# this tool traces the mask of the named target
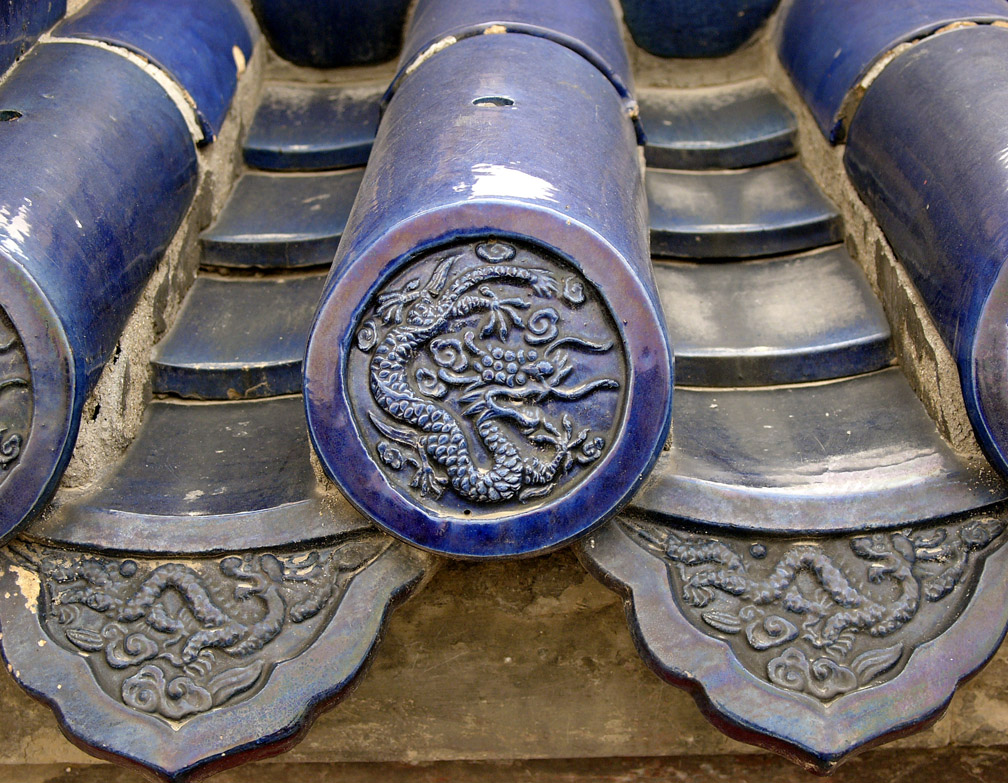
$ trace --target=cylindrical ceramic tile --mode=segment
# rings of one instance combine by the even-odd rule
[[[84,400],[96,382],[143,287],[180,222],[193,196],[196,178],[196,159],[192,139],[180,112],[158,84],[134,64],[115,54],[87,45],[51,44],[39,46],[13,71],[0,90],[0,166],[5,173],[0,188],[0,440],[0,538],[8,534],[52,494],[73,451]]]
[[[487,557],[533,553],[560,545],[605,519],[626,501],[654,463],[668,433],[671,398],[671,352],[655,290],[648,250],[647,210],[635,136],[620,95],[604,73],[569,48],[535,35],[507,34],[465,38],[434,55],[400,84],[387,109],[311,333],[303,372],[310,433],[325,468],[355,505],[392,532],[419,546],[458,556]]]

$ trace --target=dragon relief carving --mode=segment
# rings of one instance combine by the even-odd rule
[[[16,331],[5,313],[0,309],[0,483],[21,456],[24,443],[30,430],[33,408],[32,392],[29,367],[25,349]]]
[[[603,456],[618,419],[625,369],[619,336],[602,301],[576,272],[561,269],[559,263],[493,240],[426,260],[419,275],[414,266],[379,293],[356,333],[357,347],[367,358],[368,399],[360,392],[356,401],[358,426],[368,421],[378,435],[376,459],[395,474],[407,470],[409,477],[400,481],[424,499],[438,500],[449,487],[459,501],[482,506],[543,497]],[[579,323],[580,333],[567,331],[568,321]]]
[[[332,547],[297,553],[246,553],[213,560],[161,562],[75,553],[23,542],[10,543],[5,556],[38,573],[42,586],[40,614],[46,634],[58,645],[85,657],[99,685],[112,697],[132,708],[171,721],[181,721],[250,696],[263,687],[275,663],[296,657],[314,640],[331,619],[350,580],[388,549],[390,538],[369,533]]]
[[[999,518],[985,517],[923,530],[904,530],[822,539],[814,542],[768,541],[747,544],[737,537],[712,537],[625,520],[623,525],[635,542],[667,563],[670,585],[677,602],[696,627],[729,642],[738,660],[753,673],[784,689],[803,692],[825,702],[871,684],[901,668],[915,645],[938,635],[954,620],[966,592],[979,555],[1002,537],[1005,525]],[[927,610],[945,604],[940,614]]]

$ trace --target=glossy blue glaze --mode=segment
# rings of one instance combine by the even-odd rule
[[[633,77],[619,24],[609,0],[566,0],[561,3],[544,3],[537,0],[481,0],[461,3],[456,0],[424,0],[418,4],[410,23],[399,64],[401,68],[389,92],[393,91],[416,60],[433,47],[441,46],[448,37],[458,40],[483,33],[488,29],[533,35],[551,40],[567,47],[583,56],[609,78],[623,98],[632,99]]]
[[[94,490],[60,506],[31,528],[33,535],[53,543],[152,553],[191,553],[275,547],[319,541],[366,524],[349,503],[338,497],[324,499],[314,475],[300,397],[288,396],[274,399],[196,404],[180,400],[152,402],[147,408],[140,431],[122,458],[115,463]]]
[[[232,277],[220,278],[201,273],[188,293],[171,329],[157,346],[152,359],[154,392],[190,398],[230,400],[298,393],[301,387],[301,366],[308,332],[326,275],[322,273],[245,278]]]
[[[734,169],[760,165],[795,155],[797,124],[793,115],[763,80],[754,80],[736,84],[712,87],[684,89],[651,88],[639,90],[640,120],[646,137],[645,152],[647,164],[655,168],[697,169]]]
[[[676,389],[674,438],[630,508],[656,522],[701,524],[706,527],[792,534],[851,532],[892,528],[974,511],[1008,500],[1008,486],[985,466],[953,452],[897,367],[825,383],[757,388],[707,389]]]
[[[656,280],[665,310],[670,335],[675,335],[676,377],[680,385],[728,387],[770,385],[828,379],[874,371],[891,363],[890,329],[881,306],[860,269],[841,246],[799,255],[724,263],[663,261],[655,265]]]
[[[779,57],[811,111],[824,135],[833,143],[843,141],[852,106],[847,105],[848,99],[856,101],[857,95],[852,93],[877,60],[902,43],[926,36],[946,25],[959,21],[987,22],[1008,19],[1008,7],[1003,0],[896,0],[889,2],[874,0],[795,0],[784,12],[777,45]]]
[[[5,71],[17,57],[21,56],[42,33],[62,17],[66,10],[66,0],[8,0],[0,5],[0,72]]]
[[[159,0],[92,0],[77,14],[61,23],[53,32],[55,37],[97,40],[134,51],[166,71],[190,96],[195,106],[206,141],[212,141],[220,129],[237,85],[237,79],[251,54],[258,31],[242,3],[231,0],[176,0],[169,5]]]
[[[271,0],[251,0],[252,8],[270,45],[279,56],[299,65],[324,68],[375,63],[392,59],[399,53],[402,37],[402,29],[410,0]]]
[[[266,85],[243,145],[244,160],[251,167],[277,171],[313,171],[366,165],[379,121],[381,97],[387,85],[338,87],[279,83]]]
[[[326,265],[331,262],[343,232],[363,174],[362,168],[347,171],[293,174],[247,172],[238,180],[227,202],[215,221],[201,236],[203,265],[239,268],[288,268]]]
[[[854,184],[876,216],[894,250],[907,269],[958,364],[967,410],[985,453],[1002,473],[1008,474],[1008,346],[1004,328],[1008,315],[1008,167],[1005,162],[1005,140],[1008,128],[1004,107],[1008,97],[1008,30],[992,27],[976,27],[950,32],[922,43],[890,64],[869,89],[851,125],[845,161]]]
[[[464,39],[432,57],[402,83],[388,107],[310,336],[304,371],[309,430],[324,467],[359,508],[398,535],[418,545],[459,556],[486,557],[530,553],[557,546],[592,526],[626,501],[655,460],[668,428],[671,398],[671,354],[649,264],[646,207],[634,133],[619,96],[603,74],[573,51],[542,38],[524,35],[493,35]],[[484,239],[508,241],[558,259],[581,296],[581,274],[612,314],[616,333],[606,349],[626,352],[623,413],[613,419],[616,437],[588,477],[565,495],[494,511],[494,505],[468,507],[448,491],[439,512],[392,484],[371,452],[379,438],[358,428],[361,417],[351,411],[352,400],[368,394],[368,367],[351,376],[347,368],[366,361],[362,319],[376,293],[386,289],[417,260],[433,258],[462,242]],[[596,361],[583,349],[570,353],[581,367]],[[593,321],[582,325],[587,331],[601,326]],[[526,303],[528,318],[537,311]]]
[[[840,241],[842,237],[842,218],[798,161],[783,161],[746,170],[690,172],[648,168],[646,178],[650,215],[652,253],[656,256],[691,258],[714,258],[751,257],[800,251]]]
[[[621,0],[625,21],[636,43],[650,53],[664,57],[715,57],[729,54],[743,45],[765,21],[777,5],[777,0]]]
[[[955,519],[939,519],[931,525],[876,534],[871,539],[856,535],[790,538],[757,533],[714,532],[677,524],[646,529],[683,540],[709,542],[706,559],[686,564],[661,556],[651,544],[632,532],[641,526],[637,519],[617,519],[577,544],[575,551],[588,570],[623,598],[632,639],[646,664],[665,681],[689,691],[706,717],[729,737],[776,752],[820,775],[831,774],[847,759],[869,748],[931,725],[944,713],[957,689],[993,657],[1008,628],[1008,548],[1003,547],[1003,532],[990,545],[980,536],[975,544],[956,546],[963,570],[949,574],[960,581],[951,595],[921,590],[926,597],[901,614],[903,636],[894,641],[885,626],[869,635],[871,647],[859,663],[888,651],[893,667],[879,676],[877,666],[847,690],[825,688],[815,695],[806,683],[836,682],[839,665],[833,657],[800,654],[798,624],[807,617],[775,606],[737,630],[725,626],[717,589],[728,577],[739,593],[754,572],[763,585],[785,547],[793,554],[814,552],[828,563],[843,563],[844,580],[856,572],[851,592],[882,583],[892,587],[872,594],[897,596],[901,591],[875,559],[866,570],[864,560],[849,560],[850,553],[869,540],[883,552],[888,542],[908,534],[920,541],[963,541]],[[996,508],[967,517],[967,524],[999,529],[1004,519]],[[778,667],[790,659],[819,665],[803,678],[798,666],[784,670],[795,677],[784,682]],[[822,584],[814,580],[807,592],[787,581],[790,606],[796,606]],[[875,756],[842,778],[866,780],[866,768],[886,757]],[[728,552],[735,555],[730,565],[716,574],[711,561]],[[677,572],[680,568],[692,578],[699,571],[705,572],[684,590]],[[697,604],[706,596],[716,608],[698,617]],[[774,580],[788,581],[791,571],[788,563],[781,563]],[[758,634],[761,628],[770,631],[776,644],[763,646]],[[811,775],[784,772],[779,778],[813,779]],[[897,772],[878,768],[880,778],[899,777]],[[820,629],[827,621],[820,618],[807,627]],[[896,599],[886,599],[889,612],[896,606]],[[858,648],[847,659],[857,660]],[[774,596],[770,587],[761,595]],[[754,650],[767,651],[762,659]]]
[[[250,666],[264,668],[250,689],[229,698],[218,698],[214,708],[173,721],[151,714],[150,701],[138,708],[118,697],[123,688],[100,687],[103,656],[88,656],[64,646],[47,622],[56,612],[41,594],[37,605],[24,600],[16,585],[23,568],[5,554],[0,590],[0,618],[3,622],[2,654],[23,689],[53,710],[62,731],[78,745],[104,760],[143,770],[148,779],[177,783],[191,783],[237,765],[281,753],[302,739],[321,712],[331,707],[356,684],[373,660],[389,614],[423,584],[427,563],[424,554],[399,543],[387,541],[358,517],[358,527],[335,541],[344,554],[335,591],[326,602],[334,611],[312,617],[313,622],[285,623],[252,663],[208,675],[229,684]],[[144,577],[164,563],[192,578],[197,590],[237,564],[322,560],[330,549],[323,544],[310,549],[209,554],[205,547],[193,558],[117,556],[123,571]],[[106,550],[87,555],[68,548],[51,553],[64,562],[110,563]],[[257,609],[265,603],[244,578],[238,584],[238,600]],[[192,693],[194,680],[184,674],[173,679],[173,693]],[[143,662],[116,673],[138,680],[153,670]],[[282,603],[273,581],[267,583],[272,607]],[[168,589],[156,609],[171,601],[179,591]],[[236,592],[232,581],[223,592],[230,596]],[[382,545],[384,549],[375,559],[367,556]],[[227,656],[215,649],[215,659]]]
[[[36,47],[0,87],[0,110],[20,112],[20,118],[0,124],[0,304],[21,340],[30,367],[34,409],[30,433],[25,431],[19,460],[8,469],[0,488],[0,536],[6,535],[53,492],[73,449],[83,403],[109,357],[142,288],[184,215],[196,187],[196,158],[191,136],[178,110],[159,85],[144,72],[118,55],[87,45],[47,44]]]

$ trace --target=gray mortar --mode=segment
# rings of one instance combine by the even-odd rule
[[[90,0],[67,0],[66,9],[66,16],[69,17],[81,10]]]
[[[112,358],[105,367],[94,390],[85,403],[80,430],[74,452],[61,484],[60,492],[83,488],[119,458],[138,432],[145,407],[151,395],[151,373],[149,361],[152,348],[172,323],[197,272],[200,258],[199,235],[224,203],[242,165],[240,143],[259,101],[267,44],[260,38],[239,81],[236,93],[218,138],[211,144],[198,149],[199,180],[193,203],[143,292],[125,327]]]
[[[338,86],[346,84],[360,85],[375,82],[386,86],[391,82],[397,71],[397,60],[392,60],[377,65],[359,66],[351,66],[329,69],[325,69],[294,65],[269,50],[266,56],[264,75],[264,81],[288,82],[308,84],[317,84],[321,86]]]
[[[763,25],[749,42],[732,54],[717,58],[663,58],[650,54],[636,45],[627,32],[625,38],[633,70],[636,87],[693,88],[719,85],[763,75],[767,33],[768,25]]]
[[[810,111],[798,94],[769,41],[773,39],[772,33],[763,38],[766,77],[796,117],[798,125],[797,147],[803,164],[823,191],[838,207],[844,218],[846,246],[852,257],[862,266],[870,283],[881,300],[892,329],[894,348],[904,374],[947,440],[963,457],[983,459],[965,408],[957,366],[904,267],[900,263],[867,205],[861,200],[847,175],[843,163],[844,145],[831,146],[821,133]]]
[[[625,22],[620,0],[611,0],[614,11],[622,25],[624,42],[628,53],[636,87],[688,88],[718,85],[762,75],[764,50],[761,44],[769,26],[765,23],[748,43],[730,55],[718,58],[665,58],[650,54],[636,45]]]

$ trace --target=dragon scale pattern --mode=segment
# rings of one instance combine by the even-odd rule
[[[881,676],[897,672],[921,632],[920,616],[942,614],[934,605],[945,603],[945,623],[956,617],[956,603],[968,588],[969,577],[986,550],[999,546],[1006,526],[1000,518],[983,516],[928,529],[910,529],[820,538],[807,541],[748,542],[735,536],[717,537],[628,521],[623,524],[635,542],[664,561],[679,606],[700,630],[719,632],[746,667],[784,689],[802,691],[825,702],[876,682]]]
[[[508,244],[493,242],[476,246],[476,255],[484,262],[450,276],[462,254],[451,255],[438,262],[423,288],[415,277],[399,288],[378,294],[374,310],[389,331],[370,345],[363,336],[375,328],[369,321],[358,335],[358,347],[375,350],[369,361],[369,388],[374,404],[396,424],[369,410],[370,421],[383,436],[407,449],[416,472],[411,485],[424,496],[440,497],[448,485],[460,499],[481,505],[548,495],[557,480],[577,465],[584,466],[598,459],[606,444],[602,437],[589,437],[589,427],[576,430],[569,415],[555,423],[539,413],[529,416],[528,407],[550,398],[568,402],[587,396],[597,390],[619,388],[618,380],[603,378],[568,389],[559,385],[572,368],[566,366],[566,357],[554,356],[561,345],[599,354],[611,350],[612,344],[597,344],[574,337],[559,337],[541,351],[531,350],[516,358],[509,349],[505,375],[462,375],[441,370],[439,381],[461,388],[468,406],[459,417],[435,396],[417,389],[411,377],[411,364],[440,340],[450,339],[475,317],[490,315],[480,334],[506,340],[509,331],[528,331],[537,345],[535,325],[520,314],[532,306],[525,297],[501,298],[493,287],[503,285],[527,289],[536,299],[549,300],[568,293],[551,270],[515,262],[516,249]],[[553,452],[551,456],[523,453],[520,442],[500,421],[513,421],[531,444]],[[473,331],[465,331],[459,345],[491,367],[491,354],[478,345]],[[472,432],[490,457],[490,466],[482,466],[473,454]],[[391,448],[381,454],[385,464],[395,467],[403,462],[400,450]],[[558,319],[555,309],[549,308],[550,328]],[[473,418],[471,427],[464,426],[467,417]]]

